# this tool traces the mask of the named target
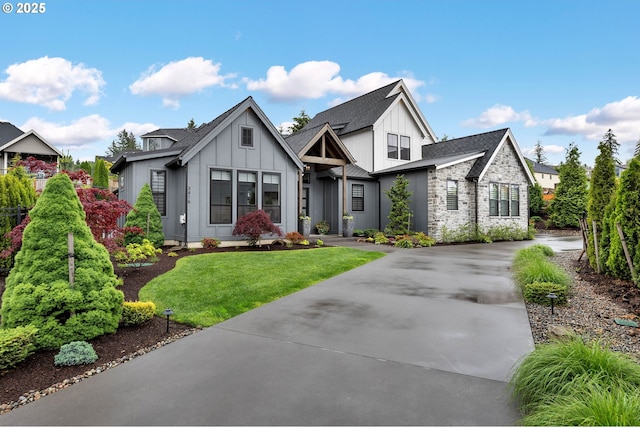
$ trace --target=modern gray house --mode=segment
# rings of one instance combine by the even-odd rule
[[[285,137],[280,134],[250,96],[212,121],[194,130],[180,129],[160,129],[142,136],[143,151],[122,154],[114,163],[112,171],[120,175],[119,197],[133,204],[143,184],[149,183],[162,216],[167,243],[196,245],[203,237],[215,237],[222,240],[238,240],[231,234],[236,220],[249,211],[262,208],[285,233],[298,229],[299,214],[310,215],[312,224],[325,220],[331,224],[331,233],[341,233],[343,212],[353,216],[355,229],[383,229],[387,225],[390,203],[385,194],[399,173],[409,179],[414,220],[410,228],[440,239],[443,227],[451,230],[463,226],[492,227],[498,225],[512,225],[526,230],[528,226],[528,188],[534,181],[511,130],[505,129],[439,142],[403,81],[400,80],[317,114],[300,131]]]

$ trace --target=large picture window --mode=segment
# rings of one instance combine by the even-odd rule
[[[447,180],[447,210],[458,210],[458,181],[452,180]]]
[[[520,216],[520,197],[519,184],[499,183],[493,182],[489,184],[489,216],[501,216],[505,217],[509,216],[513,217]]]
[[[166,216],[166,171],[156,170],[152,170],[151,173],[150,185],[152,193],[153,198],[156,205],[161,216]]]
[[[410,160],[411,158],[410,147],[410,137],[406,136],[400,136],[400,156],[401,160]]]
[[[395,159],[399,158],[398,157],[398,135],[396,134],[387,134],[387,150],[388,158]]]
[[[280,174],[263,173],[262,177],[263,209],[266,213],[270,215],[272,222],[276,223],[281,222],[281,202],[280,179]]]
[[[239,218],[250,212],[257,210],[256,197],[256,172],[238,172],[238,192],[237,197],[238,218]]]
[[[364,211],[364,184],[352,184],[352,195],[351,193],[352,201],[352,211]]]
[[[211,170],[210,197],[210,224],[232,224],[232,191],[231,172],[224,170]]]

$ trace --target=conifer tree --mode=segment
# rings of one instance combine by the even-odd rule
[[[413,215],[409,205],[412,193],[408,189],[409,181],[402,175],[397,175],[393,185],[390,189],[385,190],[385,194],[391,201],[391,209],[388,218],[390,221],[386,229],[392,234],[397,235],[408,234],[410,227],[410,220]]]
[[[129,227],[138,227],[144,231],[144,236],[133,233],[125,233],[125,245],[131,243],[142,243],[143,238],[149,239],[156,248],[161,247],[164,243],[164,236],[160,213],[153,199],[153,196],[149,184],[145,183],[138,195],[137,199],[132,210],[126,215],[125,229]]]
[[[94,239],[85,221],[85,213],[69,177],[65,174],[58,174],[50,179],[30,214],[31,221],[24,230],[22,246],[15,259],[15,264],[6,280],[6,288],[2,298],[1,316],[3,329],[32,324],[37,328],[36,347],[43,349],[55,349],[68,342],[79,340],[88,340],[98,336],[116,331],[122,313],[123,293],[116,289],[118,282],[107,250]],[[74,239],[74,281],[70,284],[68,234],[72,232]]]
[[[615,199],[615,208],[611,209],[611,214],[605,219],[608,223],[610,238],[610,245],[606,262],[607,272],[618,278],[627,279],[632,278],[624,253],[621,240],[615,224],[620,223],[631,258],[636,269],[640,268],[640,215],[637,214],[640,210],[640,158],[634,157],[629,164],[628,168],[621,176]]]
[[[595,221],[599,236],[602,230],[602,223],[606,207],[610,203],[616,188],[616,182],[614,152],[614,140],[610,129],[598,146],[599,154],[596,158],[593,170],[591,176],[587,209],[588,240],[587,253],[589,261],[592,267],[596,268],[597,262],[595,252],[594,241],[593,221]],[[602,240],[599,244],[600,252],[609,250],[602,247]],[[602,267],[603,262],[599,263]]]
[[[105,163],[103,159],[98,159],[95,163],[93,178],[93,187],[95,188],[108,189],[109,185],[109,174]]]
[[[579,227],[579,220],[585,216],[587,204],[587,180],[586,173],[580,162],[580,152],[573,142],[571,143],[566,153],[565,163],[560,166],[559,175],[560,181],[556,189],[555,196],[550,205],[550,218],[554,225],[558,227]]]

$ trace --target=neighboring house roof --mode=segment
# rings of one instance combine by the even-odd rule
[[[404,100],[425,136],[429,136],[435,141],[435,134],[421,112],[406,86],[401,79],[383,87],[321,112],[317,114],[309,121],[305,127],[313,128],[328,123],[332,126],[338,136],[373,127],[380,118],[384,116],[385,112],[396,103]]]
[[[16,144],[30,136],[34,136],[42,142],[42,144],[52,151],[52,154],[59,156],[63,156],[62,152],[50,144],[41,136],[33,130],[29,130],[27,133],[23,132],[11,124],[6,122],[0,122],[0,124],[8,125],[10,126],[1,126],[5,129],[1,138],[0,136],[0,151],[6,151],[12,146]],[[11,135],[16,135],[16,130],[20,132],[17,136],[10,140],[4,140],[3,137],[7,138]]]
[[[167,157],[167,167],[185,164],[192,158],[205,146],[215,138],[242,113],[248,109],[252,109],[280,145],[299,168],[303,170],[303,164],[256,103],[250,96],[208,123],[202,125],[194,131],[183,129],[162,129],[143,135],[145,137],[152,136],[168,135],[167,131],[172,132],[172,136],[182,136],[182,139],[178,140],[170,148],[150,151],[130,152],[122,153],[114,163],[111,169],[115,174],[124,167],[126,163],[149,159]]]
[[[24,132],[12,124],[8,122],[0,122],[0,145],[3,145],[8,142],[11,141],[19,136],[24,134]]]
[[[554,168],[545,164],[536,162],[530,159],[526,160],[532,163],[534,173],[541,173],[555,175],[559,175],[559,172]]]
[[[377,172],[373,175],[393,173],[431,167],[442,168],[466,161],[476,159],[465,179],[472,180],[476,179],[480,180],[500,149],[508,140],[512,140],[512,145],[531,184],[535,182],[520,151],[510,130],[509,128],[498,130],[421,146],[423,159]]]

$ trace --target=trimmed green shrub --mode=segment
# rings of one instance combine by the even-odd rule
[[[567,299],[568,289],[567,285],[545,282],[535,282],[523,285],[523,296],[526,301],[543,305],[551,305],[551,300],[546,296],[553,292],[557,297],[555,300],[554,305],[563,305],[567,303]]]
[[[57,366],[70,366],[90,364],[94,363],[98,358],[98,356],[90,343],[83,341],[74,341],[61,346],[59,353],[54,356],[54,364]]]
[[[132,243],[142,243],[143,238],[148,239],[157,248],[161,247],[164,243],[165,237],[163,231],[160,213],[154,201],[149,183],[145,183],[139,193],[132,210],[126,215],[125,228],[134,227],[138,227],[144,231],[144,236],[132,233],[126,233],[124,241],[125,245]]]
[[[550,205],[550,219],[556,227],[579,227],[579,220],[585,216],[587,205],[587,178],[586,173],[580,161],[580,152],[573,142],[571,143],[567,151],[565,163],[560,166],[559,171],[560,182],[556,189],[554,198]]]
[[[617,389],[628,390],[637,390],[640,385],[640,365],[624,354],[608,350],[599,342],[584,343],[581,338],[576,337],[572,340],[539,345],[533,352],[529,354],[515,370],[511,382],[514,397],[518,402],[524,413],[532,413],[542,408],[545,403],[560,396],[577,396],[592,389],[595,384],[609,391]]]
[[[385,229],[394,235],[399,235],[408,234],[410,229],[410,222],[413,214],[410,208],[410,200],[412,192],[408,190],[409,180],[404,177],[405,176],[401,174],[396,176],[392,187],[388,189],[384,190],[384,194],[388,197],[391,203],[390,211],[388,217],[389,223]]]
[[[59,348],[62,344],[79,339],[87,340],[106,333],[113,333],[117,328],[122,312],[123,293],[115,288],[118,283],[109,254],[103,245],[97,243],[85,221],[85,213],[70,178],[65,174],[58,174],[49,179],[47,185],[30,214],[31,220],[24,230],[22,246],[15,259],[15,265],[6,280],[6,287],[2,297],[2,328],[32,325],[38,329],[35,342],[37,348],[52,349]],[[74,235],[74,251],[75,279],[73,285],[69,283],[68,260],[68,232]]]
[[[109,185],[109,175],[104,159],[98,159],[95,163],[93,178],[93,187],[95,188],[108,189]]]
[[[379,230],[370,228],[365,230],[364,231],[365,237],[370,238],[368,237],[373,237],[375,234],[379,232]]]
[[[122,324],[125,326],[140,325],[152,319],[155,313],[156,307],[154,303],[150,301],[146,302],[140,301],[125,301],[123,305]]]
[[[19,327],[7,329],[0,329],[0,370],[11,368],[24,360],[36,350],[35,346],[33,343],[37,330],[34,326],[30,325],[23,327]]]

